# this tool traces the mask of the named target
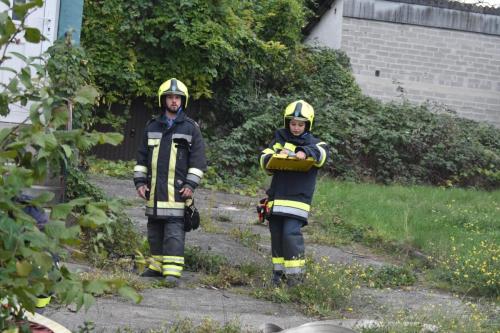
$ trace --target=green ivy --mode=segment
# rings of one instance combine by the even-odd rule
[[[72,96],[78,92],[85,93],[91,98],[94,93],[93,100],[97,97],[95,89],[89,88],[93,85],[94,79],[92,73],[92,69],[88,61],[84,50],[80,47],[72,45],[70,33],[66,38],[55,41],[53,45],[46,51],[50,57],[47,62],[46,68],[53,83],[52,87],[55,93],[65,98]],[[95,123],[96,119],[93,113],[93,105],[79,103],[71,106],[74,107],[72,123],[74,128],[89,128]]]
[[[280,0],[256,2],[249,0],[240,1],[224,0],[211,1],[199,0],[161,0],[153,2],[137,0],[111,0],[107,1],[87,0],[85,4],[82,32],[82,42],[88,53],[96,70],[96,81],[105,93],[106,103],[121,102],[137,96],[154,96],[159,85],[168,78],[177,77],[187,84],[193,97],[212,97],[212,83],[222,80],[237,82],[246,78],[250,72],[258,70],[263,62],[284,56],[288,47],[297,45],[301,38],[300,29],[304,23],[304,12],[301,0],[286,1]]]

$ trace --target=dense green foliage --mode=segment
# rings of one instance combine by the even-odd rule
[[[132,221],[125,212],[124,207],[125,204],[116,199],[106,197],[102,190],[89,182],[88,178],[88,174],[76,168],[71,168],[67,170],[65,195],[70,200],[82,197],[89,197],[98,205],[107,207],[104,217],[107,222],[96,225],[82,226],[80,236],[81,241],[80,246],[86,260],[97,267],[104,267],[108,266],[109,262],[122,258],[132,258],[141,247],[142,237],[137,231]]]
[[[114,0],[106,1],[86,0],[82,41],[95,71],[96,82],[105,93],[104,103],[128,102],[137,96],[147,96],[154,106],[156,102],[154,96],[158,85],[167,78],[175,76],[183,80],[199,103],[195,109],[203,111],[196,114],[208,141],[211,165],[216,166],[216,178],[225,179],[234,173],[240,177],[256,166],[258,153],[271,139],[273,130],[281,126],[282,111],[287,104],[299,98],[309,101],[316,109],[316,123],[313,132],[331,145],[332,158],[325,168],[330,174],[347,179],[372,180],[382,182],[423,183],[493,188],[500,186],[500,130],[487,125],[459,118],[449,113],[433,113],[431,107],[411,105],[407,102],[384,104],[362,95],[350,72],[348,58],[340,52],[307,48],[302,45],[300,29],[307,21],[313,2],[299,0],[237,1],[165,0],[154,2]]]
[[[316,114],[313,133],[330,144],[332,156],[325,169],[332,174],[347,179],[374,179],[379,182],[426,183],[444,185],[477,186],[489,188],[499,187],[500,183],[500,130],[488,125],[457,117],[449,113],[439,114],[432,113],[427,106],[415,106],[406,102],[386,104],[362,96],[346,66],[341,65],[342,55],[328,50],[316,50],[305,54],[300,59],[305,72],[296,75],[303,80],[290,94],[255,97],[251,95],[239,98],[231,96],[230,101],[237,101],[233,108],[243,114],[252,114],[251,118],[243,120],[242,124],[214,143],[212,160],[215,164],[244,175],[249,168],[256,165],[258,148],[263,148],[265,143],[270,141],[274,129],[282,124],[282,113],[288,102],[301,98],[310,101],[315,108]]]
[[[111,0],[107,1],[87,0],[84,7],[83,44],[90,56],[98,74],[96,79],[110,101],[144,95],[153,97],[160,83],[171,77],[177,77],[187,84],[193,97],[212,96],[212,82],[222,79],[243,80],[250,70],[257,70],[264,60],[271,60],[288,45],[294,47],[301,38],[300,29],[304,22],[304,13],[301,0],[287,1],[282,0],[257,2],[247,0],[243,1],[217,0],[206,1],[202,0],[163,0],[152,2],[137,0]]]
[[[81,87],[92,85],[94,81],[91,69],[84,50],[80,47],[71,45],[70,35],[64,40],[57,40],[47,51],[49,58],[47,64],[47,71],[53,82],[52,87],[55,93],[64,98],[67,99],[74,95]],[[96,119],[93,115],[94,105],[78,103],[72,106],[72,128],[90,128],[94,123]]]
[[[52,72],[55,76],[48,77],[46,58],[36,59],[17,53],[9,52],[9,45],[22,34],[29,43],[39,43],[41,38],[38,29],[25,26],[25,18],[32,9],[43,5],[43,1],[35,0],[14,5],[12,9],[20,19],[20,24],[14,24],[7,9],[0,13],[0,45],[4,52],[0,56],[0,64],[5,65],[8,58],[15,57],[23,64],[20,69],[6,66],[0,68],[10,74],[1,85],[0,96],[0,114],[5,115],[9,113],[12,104],[16,103],[27,108],[30,113],[22,125],[0,129],[0,297],[2,304],[0,311],[0,330],[4,331],[14,325],[18,315],[22,316],[24,309],[34,310],[37,295],[49,295],[53,293],[62,304],[76,303],[78,308],[92,305],[94,292],[116,289],[123,295],[139,301],[139,296],[122,281],[81,280],[64,266],[59,269],[54,265],[53,256],[68,257],[66,247],[77,243],[80,228],[107,224],[106,212],[111,208],[107,202],[96,203],[91,198],[76,198],[68,202],[57,204],[51,203],[52,193],[44,192],[26,202],[17,200],[29,188],[72,164],[78,151],[86,150],[99,143],[116,144],[122,139],[121,135],[107,135],[96,132],[88,132],[82,129],[67,130],[68,113],[72,105],[76,111],[94,103],[98,95],[96,89],[86,83],[82,76],[70,77],[62,75],[58,71]],[[42,232],[32,216],[24,210],[28,206],[50,209],[50,217]],[[64,86],[63,82],[71,81],[75,84]],[[75,222],[69,226],[65,224],[70,220]]]

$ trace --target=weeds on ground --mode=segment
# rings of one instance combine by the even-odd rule
[[[386,266],[380,268],[376,268],[369,266],[371,267],[362,268],[359,274],[360,279],[370,288],[390,288],[407,286],[411,286],[416,282],[417,278],[415,273],[408,267]]]
[[[450,251],[447,255],[436,258],[429,257],[431,260],[436,261],[438,265],[431,274],[437,276],[438,280],[444,281],[448,283],[447,287],[456,292],[464,293],[468,295],[487,295],[500,300],[500,244],[482,240],[471,248],[467,247],[462,243],[458,243],[452,236],[451,241],[452,246]]]
[[[211,212],[209,207],[209,212],[206,214],[201,213],[200,216],[200,225],[203,231],[209,233],[218,234],[223,232],[223,230],[218,226],[214,223],[211,217]]]
[[[229,235],[233,238],[237,240],[243,245],[249,248],[256,249],[258,249],[258,245],[261,240],[261,238],[260,234],[254,234],[250,228],[246,228],[242,230],[241,228],[234,228],[230,230]]]
[[[202,230],[208,233],[220,233],[222,232],[221,228],[215,225],[213,220],[212,219],[213,214],[212,212],[215,205],[216,199],[214,194],[211,194],[208,200],[208,205],[206,214],[200,214],[200,223]]]
[[[221,222],[230,222],[232,221],[231,217],[226,215],[218,214],[216,217],[217,220]]]
[[[236,321],[232,321],[223,325],[210,318],[206,318],[198,325],[194,324],[191,319],[185,319],[174,323],[171,327],[166,330],[154,331],[150,331],[149,333],[212,333],[237,333],[250,332],[242,329],[240,323]]]
[[[199,324],[195,324],[192,319],[185,318],[183,319],[178,319],[170,324],[166,324],[159,328],[151,329],[145,329],[139,330],[128,327],[120,328],[115,331],[115,333],[252,333],[252,331],[242,328],[240,323],[235,320],[222,324],[210,318],[204,318]],[[95,332],[95,327],[92,323],[86,322],[84,327],[80,327],[78,333],[91,333]]]
[[[116,203],[113,210],[109,211],[107,216],[102,218],[107,219],[107,223],[95,229],[82,228],[81,237],[81,248],[84,253],[87,260],[93,265],[97,267],[104,267],[108,265],[110,261],[118,261],[125,257],[132,258],[136,250],[140,249],[142,241],[142,237],[138,232],[132,220],[124,213],[122,204]]]
[[[79,275],[81,280],[90,282],[94,280],[111,281],[127,281],[127,285],[131,287],[137,291],[141,291],[151,287],[152,283],[141,278],[134,272],[127,272],[122,270],[118,268],[119,269],[107,270],[93,270],[89,272],[83,272]]]
[[[210,318],[204,318],[200,324],[196,324],[190,319],[182,319],[178,320],[171,324],[161,328],[157,329],[153,329],[141,331],[141,332],[146,333],[252,333],[250,331],[243,329],[238,321],[231,321],[227,323],[222,324]],[[124,333],[128,331],[119,331]]]
[[[242,286],[252,284],[252,281],[262,274],[263,269],[253,264],[245,264],[235,267],[230,265],[227,259],[223,256],[204,252],[198,247],[187,247],[185,251],[185,269],[191,271],[204,273],[206,275],[200,278],[200,282],[203,284],[219,288],[228,288],[232,286]]]
[[[251,285],[254,278],[258,276],[261,271],[261,269],[253,265],[244,265],[239,267],[226,266],[222,266],[220,270],[217,274],[213,275],[208,275],[201,278],[200,281],[203,284],[211,286],[218,288],[223,289],[235,286],[242,286]]]
[[[438,305],[430,304],[425,311],[412,312],[402,311],[395,314],[390,318],[386,317],[383,321],[370,323],[363,328],[357,328],[362,333],[415,333],[432,332],[477,333],[497,333],[500,329],[500,322],[495,313],[491,310],[491,306],[484,306],[475,303],[467,302],[465,312],[459,313],[445,305]]]
[[[262,288],[257,289],[252,293],[255,297],[281,303],[296,303],[304,314],[314,316],[321,316],[325,317],[331,315],[334,311],[339,309],[349,301],[354,288],[359,288],[358,280],[356,271],[349,266],[335,265],[330,264],[327,258],[322,258],[319,262],[315,262],[309,258],[306,261],[306,273],[304,282],[300,286],[288,288],[284,286],[280,287],[274,287],[270,284]]]
[[[95,332],[95,325],[93,322],[89,321],[84,321],[83,327],[82,325],[79,325],[78,328],[78,333],[91,333]]]
[[[314,215],[312,224],[304,229],[304,233],[308,235],[308,240],[314,243],[332,246],[342,246],[353,242],[362,244],[368,246],[373,249],[377,249],[385,253],[389,253],[394,256],[402,256],[407,259],[413,255],[413,250],[408,242],[403,240],[396,241],[386,237],[373,227],[369,225],[358,225],[347,222],[341,216],[333,215],[324,210],[324,205],[322,209],[321,206]]]
[[[185,264],[184,268],[189,271],[197,272],[201,272],[207,274],[218,274],[223,266],[228,266],[228,261],[225,257],[220,255],[207,253],[202,251],[200,247],[186,247],[184,255],[185,260]]]

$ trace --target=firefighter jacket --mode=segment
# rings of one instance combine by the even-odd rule
[[[276,131],[275,136],[268,148],[262,151],[260,159],[260,165],[266,172],[271,173],[265,167],[270,158],[273,154],[278,153],[283,149],[287,149],[293,152],[303,151],[307,157],[312,157],[316,161],[313,167],[307,172],[272,170],[273,177],[270,187],[267,191],[271,215],[289,216],[303,221],[307,223],[312,199],[315,188],[316,178],[319,168],[323,166],[328,157],[328,148],[326,143],[321,141],[308,132],[298,137],[292,135],[289,130],[284,128]]]
[[[183,187],[188,187],[194,190],[199,184],[207,166],[204,143],[199,127],[195,121],[187,117],[185,113],[180,112],[171,127],[160,117],[151,120],[147,123],[144,133],[143,141],[138,150],[137,163],[134,169],[134,181],[136,188],[146,184],[150,190],[147,194],[146,215],[154,218],[183,217],[184,213],[185,203],[179,192]]]

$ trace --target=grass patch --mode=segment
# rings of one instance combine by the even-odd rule
[[[438,264],[436,268],[430,272],[430,277],[436,280],[443,281],[446,283],[445,287],[449,287],[452,291],[461,292],[465,290],[467,294],[479,296],[485,295],[500,298],[500,244],[482,241],[468,249],[464,243],[455,243],[453,238],[452,246],[448,256],[440,256],[435,259]]]
[[[202,272],[208,274],[218,274],[224,266],[228,266],[228,261],[226,257],[220,255],[203,252],[200,247],[186,247],[184,255],[185,260],[185,264],[184,268],[189,271],[198,272]]]
[[[231,222],[232,220],[229,216],[225,215],[217,215],[216,218],[219,222]]]
[[[209,207],[209,210],[207,214],[201,213],[200,216],[200,226],[202,230],[208,233],[215,233],[213,234],[223,233],[223,229],[216,225],[211,217],[211,212]]]
[[[417,276],[410,268],[406,267],[386,266],[377,269],[372,267],[368,267],[361,270],[360,276],[361,280],[369,287],[374,288],[391,288],[409,286],[413,285],[417,280]]]
[[[213,214],[213,207],[215,207],[216,203],[216,197],[213,193],[209,196],[208,201],[207,212],[205,213],[200,213],[200,224],[203,231],[210,233],[222,233],[223,231],[222,229],[215,224],[212,218]]]
[[[251,285],[258,277],[262,276],[263,269],[254,264],[244,264],[237,266],[231,266],[226,257],[217,254],[213,254],[201,251],[200,247],[187,247],[185,251],[185,269],[191,271],[204,273],[206,275],[200,278],[200,283],[218,288],[228,288],[232,286],[242,286]]]
[[[100,175],[104,174],[112,177],[124,179],[133,179],[133,171],[136,161],[124,161],[120,160],[114,161],[96,158],[94,157],[88,157],[87,160],[88,168],[89,172],[96,175]]]
[[[252,333],[252,331],[242,328],[240,323],[235,320],[222,324],[210,318],[205,318],[197,325],[193,320],[185,318],[186,319],[177,319],[172,323],[156,329],[137,330],[128,328],[122,328],[115,331],[118,333],[134,333],[138,332],[143,333]],[[80,333],[87,332],[89,331],[80,331]]]
[[[249,248],[255,249],[259,249],[258,244],[261,240],[261,238],[260,234],[254,234],[250,228],[243,229],[239,228],[234,228],[230,230],[229,235],[233,238],[237,240],[243,245]]]
[[[254,280],[255,279],[262,274],[263,270],[259,267],[251,264],[236,267],[228,266],[222,266],[217,274],[209,275],[202,277],[200,280],[201,283],[207,285],[222,289],[237,286],[245,286],[252,285]]]
[[[491,309],[491,306],[485,307],[480,304],[470,303],[466,303],[466,308],[464,313],[458,313],[443,306],[430,305],[426,311],[413,312],[409,313],[403,310],[378,322],[374,322],[357,329],[360,333],[416,333],[429,332],[480,333],[497,333],[500,328],[500,323]]]
[[[395,250],[422,253],[427,254],[427,259],[435,265],[433,269],[434,276],[442,282],[446,282],[449,289],[464,293],[492,297],[500,296],[500,223],[500,190],[490,192],[467,189],[441,188],[424,186],[384,186],[372,184],[360,184],[322,179],[318,187],[313,205],[315,212],[313,226],[309,231],[312,240],[316,240],[341,239],[346,242],[353,241],[359,242],[375,247],[384,247],[391,252]]]
[[[100,280],[109,282],[114,281],[126,281],[127,285],[133,288],[138,292],[152,287],[155,281],[146,281],[140,277],[137,273],[133,272],[127,272],[120,269],[106,270],[100,270],[96,269],[89,272],[83,272],[78,275],[82,281],[89,281]]]
[[[207,172],[205,173],[201,183],[202,187],[207,189],[227,192],[228,193],[244,195],[255,196],[265,185],[269,181],[267,175],[258,168],[248,169],[245,173],[247,176],[243,178],[236,176],[231,172],[225,173],[222,178],[219,174],[220,169],[216,171],[216,168],[212,166],[208,166]]]
[[[348,266],[329,264],[326,257],[319,262],[315,262],[309,258],[306,261],[306,274],[304,283],[298,286],[290,288],[286,287],[274,287],[269,283],[262,288],[258,288],[252,293],[255,297],[268,300],[279,303],[294,303],[298,305],[300,309],[305,315],[326,317],[347,304],[350,299],[353,289],[358,287],[357,280],[357,272]]]

